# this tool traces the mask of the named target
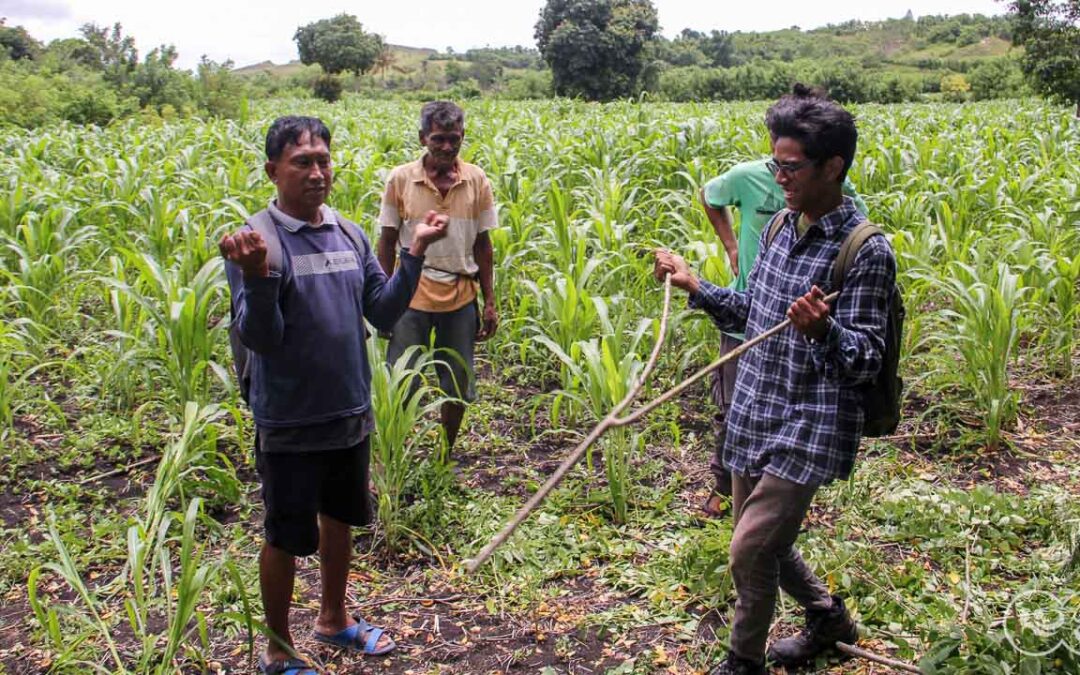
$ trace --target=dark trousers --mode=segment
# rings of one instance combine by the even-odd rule
[[[734,528],[730,550],[730,566],[737,595],[731,638],[731,650],[736,656],[757,661],[764,659],[768,635],[775,608],[778,588],[786,592],[805,608],[825,611],[832,607],[832,600],[827,588],[808,566],[794,547],[802,523],[818,487],[801,485],[767,474],[757,478],[736,474],[732,476]]]
[[[738,358],[734,358],[712,372],[710,396],[717,409],[713,421],[713,428],[715,436],[715,450],[709,466],[715,478],[714,493],[728,496],[732,495],[732,480],[730,472],[724,467],[722,458],[724,441],[726,436],[726,424],[733,398],[737,371]],[[720,354],[722,356],[742,345],[742,341],[725,334],[721,334]]]

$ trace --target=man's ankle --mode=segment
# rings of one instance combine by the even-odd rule
[[[264,652],[266,663],[272,663],[290,658],[291,658],[291,654],[285,648],[270,642],[267,646]]]
[[[343,608],[342,609],[328,612],[322,611],[317,618],[315,624],[317,630],[326,634],[333,634],[341,631],[349,627],[354,621]]]

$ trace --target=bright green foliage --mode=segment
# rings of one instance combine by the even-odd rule
[[[945,100],[955,102],[963,102],[967,97],[968,92],[971,90],[971,85],[963,75],[958,73],[945,75],[941,80],[940,89]]]
[[[964,263],[955,263],[950,278],[940,279],[954,304],[945,314],[955,320],[955,333],[945,339],[955,341],[964,361],[963,382],[985,419],[989,447],[995,450],[1000,440],[1002,427],[1014,422],[1019,395],[1009,385],[1008,368],[1014,357],[1019,337],[1025,326],[1029,309],[1024,300],[1025,291],[1018,276],[1004,262],[996,265],[987,262],[977,268]]]
[[[390,550],[399,549],[403,535],[409,532],[403,521],[406,487],[416,482],[422,464],[419,453],[419,443],[436,424],[429,417],[446,399],[432,395],[438,391],[428,383],[423,371],[437,361],[453,357],[447,355],[424,353],[422,347],[412,346],[392,365],[386,363],[385,341],[369,338],[368,353],[372,371],[371,389],[375,431],[371,438],[372,476],[376,494],[378,518]]]
[[[127,558],[125,573],[106,586],[88,584],[71,551],[70,544],[59,531],[55,517],[49,514],[49,539],[59,556],[59,562],[47,564],[31,572],[28,585],[31,608],[53,647],[62,655],[62,663],[99,672],[163,674],[175,672],[180,656],[205,665],[207,649],[206,616],[197,610],[205,589],[217,579],[223,561],[204,561],[204,545],[197,542],[196,532],[203,501],[194,497],[176,511],[172,507],[178,497],[184,504],[185,483],[190,485],[197,474],[210,478],[222,499],[235,500],[239,493],[235,476],[216,448],[216,435],[211,424],[221,414],[212,407],[201,409],[190,402],[185,408],[184,422],[179,437],[167,446],[140,512],[126,532]],[[53,573],[75,592],[77,603],[47,605],[39,599],[37,585],[43,569]],[[118,593],[123,600],[125,630],[135,637],[135,654],[121,654],[121,634],[114,622],[106,616],[106,601],[112,601],[111,593]],[[88,638],[94,638],[105,647],[105,655],[84,648]],[[173,533],[175,523],[180,525],[179,536]],[[200,639],[197,648],[193,643],[196,636]]]
[[[177,50],[169,44],[153,49],[140,61],[134,38],[124,34],[119,24],[106,28],[87,23],[80,30],[81,37],[53,41],[46,48],[21,43],[22,27],[9,28],[0,24],[0,123],[30,128],[62,121],[103,126],[117,119],[141,112],[152,120],[196,113],[232,117],[238,116],[247,87],[232,71],[232,62],[218,64],[203,57],[196,75],[176,68]],[[11,58],[4,58],[5,45]]]
[[[977,66],[968,74],[967,78],[971,86],[971,96],[973,100],[985,100],[1015,97],[1025,90],[1022,71],[1017,60],[1011,57],[999,57],[984,61]]]

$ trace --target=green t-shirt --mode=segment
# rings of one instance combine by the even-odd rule
[[[785,206],[782,190],[767,167],[767,158],[737,164],[723,174],[707,182],[704,187],[705,202],[714,209],[732,205],[740,211],[739,224],[737,232],[739,272],[730,287],[738,291],[746,290],[748,277],[757,257],[762,230],[774,214]],[[865,203],[858,195],[849,180],[845,179],[842,192],[854,199],[858,211],[865,216],[868,211]],[[734,335],[740,339],[742,335]]]

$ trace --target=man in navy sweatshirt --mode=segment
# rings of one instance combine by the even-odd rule
[[[266,240],[250,227],[226,236],[219,242],[233,299],[233,316],[241,342],[251,351],[249,401],[256,424],[256,459],[265,507],[265,540],[260,559],[260,581],[266,624],[274,633],[260,661],[260,672],[311,675],[317,672],[294,654],[288,619],[297,556],[319,553],[322,586],[321,607],[314,628],[314,639],[368,654],[384,654],[395,647],[388,634],[345,611],[345,593],[351,554],[350,526],[368,525],[372,516],[369,500],[369,433],[374,429],[370,403],[370,368],[365,347],[364,319],[379,329],[390,329],[408,306],[418,283],[426,247],[446,235],[447,218],[431,212],[419,227],[410,248],[401,250],[401,266],[390,279],[383,271],[365,235],[325,204],[332,182],[329,129],[317,118],[288,116],[275,120],[267,133],[265,170],[278,191],[268,208],[281,248],[280,270],[271,268]],[[354,227],[351,238],[343,231]]]

